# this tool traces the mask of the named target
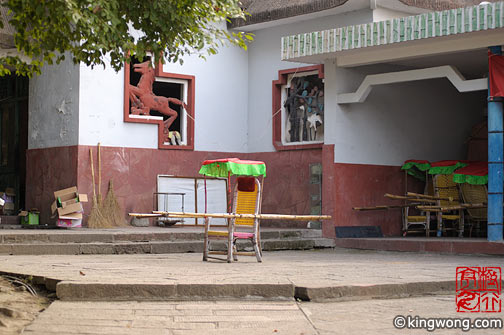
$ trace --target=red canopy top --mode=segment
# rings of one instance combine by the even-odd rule
[[[224,158],[226,159],[207,160],[206,160],[201,164],[203,165],[207,165],[215,163],[220,163],[231,162],[239,164],[253,164],[251,165],[258,164],[265,164],[265,163],[261,161],[243,160],[236,158]]]
[[[465,175],[482,176],[486,176],[488,173],[488,163],[486,162],[472,162],[467,166],[459,169],[454,172],[457,174]]]
[[[444,161],[440,161],[431,163],[431,167],[440,167],[451,166],[455,165],[460,162],[461,163],[468,163],[468,161],[462,160],[442,160]]]

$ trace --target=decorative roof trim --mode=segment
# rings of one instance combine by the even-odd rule
[[[414,16],[392,19],[384,21],[344,27],[327,30],[282,37],[281,46],[281,60],[290,60],[300,57],[311,56],[376,46],[443,36],[457,35],[472,32],[504,28],[504,0],[490,4],[426,13]]]
[[[297,4],[289,6],[275,8],[269,9],[265,8],[265,9],[257,12],[253,12],[244,19],[231,19],[231,23],[228,23],[228,28],[231,29],[256,24],[268,22],[311,13],[318,12],[341,6],[349,0],[312,0],[302,4]]]
[[[446,10],[465,7],[470,6],[479,5],[483,0],[398,0],[402,3],[408,6],[426,9],[436,11]],[[498,2],[495,0],[489,0],[489,2]]]

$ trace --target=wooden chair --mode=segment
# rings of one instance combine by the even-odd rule
[[[438,200],[436,205],[444,208],[452,206],[458,206],[460,203],[460,194],[457,185],[453,180],[453,174],[447,175],[439,174],[434,176],[433,180],[434,182],[434,190],[437,197],[444,198],[453,199],[452,201],[446,200]],[[438,212],[437,218],[438,226],[438,236],[445,235],[447,231],[452,230],[457,231],[458,236],[462,238],[464,231],[464,209],[457,209],[459,210]]]
[[[410,207],[403,207],[403,236],[407,236],[407,233],[414,232],[420,232],[425,231],[426,237],[430,237],[430,212],[421,212],[420,215],[410,215]]]
[[[466,183],[462,183],[464,184],[459,184],[460,192],[462,196],[463,202],[471,204],[476,204],[487,203],[488,199],[488,193],[486,185],[473,185]],[[476,226],[477,233],[481,229],[481,225],[487,224],[487,208],[468,208],[467,211],[469,218],[470,227],[470,231],[469,236],[472,237],[472,231],[474,226]]]
[[[425,231],[426,237],[429,237],[431,232],[430,228],[431,222],[431,211],[420,211],[419,215],[410,215],[410,207],[414,207],[413,205],[409,207],[404,207],[402,210],[403,232],[403,236],[405,236],[411,232],[421,232]],[[424,195],[434,195],[433,184],[430,180],[429,175],[425,172],[425,180]],[[405,196],[408,192],[408,187],[407,189],[408,181],[408,174],[406,170],[405,179]],[[418,173],[424,173],[419,171]]]
[[[206,261],[210,258],[222,260],[224,259],[208,256],[212,254],[216,254],[227,255],[226,262],[237,261],[237,255],[256,256],[258,262],[262,262],[262,252],[260,244],[259,231],[259,220],[251,218],[233,218],[228,220],[228,227],[227,231],[219,231],[211,229],[210,218],[205,218],[205,235],[203,260]],[[235,186],[233,200],[233,214],[259,214],[261,206],[261,185],[257,177],[238,177],[237,182]],[[237,251],[236,244],[238,240],[250,240],[253,246],[254,252],[241,252]],[[227,241],[227,251],[216,251],[210,250],[211,244],[211,240],[223,240]]]

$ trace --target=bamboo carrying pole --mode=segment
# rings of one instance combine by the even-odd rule
[[[452,197],[439,197],[427,195],[410,192],[409,193],[408,191],[407,196],[412,197],[422,198],[434,200],[440,200],[452,201],[456,200]]]
[[[399,205],[379,205],[371,207],[354,207],[351,209],[358,211],[364,211],[379,210],[396,209],[408,207],[414,207],[422,204],[420,203],[409,203],[411,204]]]
[[[99,206],[102,206],[102,202],[101,185],[101,146],[100,142],[98,142],[97,149],[98,171],[98,199],[97,201]]]
[[[391,199],[398,200],[402,200],[418,202],[436,202],[436,200],[430,199],[425,199],[415,198],[404,196],[400,196],[386,193],[384,196]]]
[[[461,204],[453,206],[418,206],[415,208],[422,210],[430,210],[447,211],[463,209],[472,209],[483,208],[487,208],[487,204],[483,203],[480,203],[476,204]]]
[[[149,214],[137,213],[129,213],[130,216],[135,217],[158,217],[187,218],[247,218],[251,219],[272,220],[296,220],[300,221],[323,220],[328,220],[332,218],[331,216],[323,215],[295,215],[273,214],[245,214],[223,213],[204,213],[182,212],[171,212],[155,211]]]
[[[89,148],[90,158],[91,172],[92,176],[93,190],[93,202],[97,201],[96,200],[96,193],[95,176],[94,170],[93,157],[92,148]]]

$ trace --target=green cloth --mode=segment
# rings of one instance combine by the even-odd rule
[[[412,168],[416,168],[421,171],[425,171],[429,169],[430,168],[430,164],[428,163],[407,162],[400,168],[403,170],[411,170]],[[425,175],[424,178],[425,180]]]
[[[448,175],[453,174],[455,170],[466,166],[469,164],[458,162],[456,164],[448,166],[439,166],[431,167],[428,171],[429,174],[438,175],[436,174]]]
[[[424,172],[419,171],[415,168],[411,169],[408,169],[407,172],[408,175],[413,176],[413,177],[422,181],[425,181],[426,177]]]
[[[466,175],[458,174],[454,174],[453,181],[456,183],[466,183],[474,185],[483,185],[488,184],[488,175],[484,176]]]
[[[217,177],[228,177],[229,171],[231,175],[252,176],[259,176],[261,175],[266,176],[266,168],[265,164],[245,164],[233,162],[217,162],[205,165],[200,168],[199,173],[203,175]]]

